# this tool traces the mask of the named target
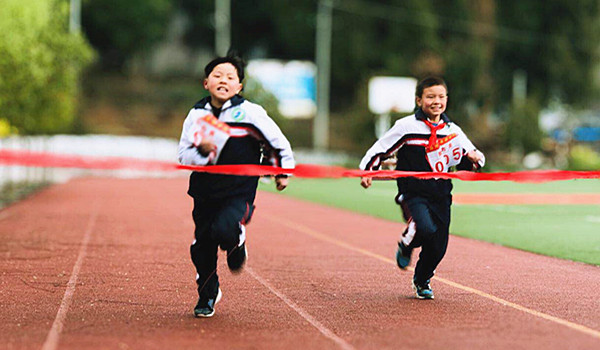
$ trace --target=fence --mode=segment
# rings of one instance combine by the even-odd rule
[[[10,137],[0,139],[0,149],[23,150],[81,156],[126,157],[149,160],[156,160],[177,162],[177,141],[169,139],[127,136],[95,135],[78,136],[74,135],[58,135],[50,136]],[[151,172],[135,170],[98,170],[55,168],[43,168],[12,166],[0,166],[0,187],[11,182],[64,182],[73,177],[93,175],[100,176],[133,177],[179,176],[188,174],[185,172],[174,172],[168,173],[155,171]]]

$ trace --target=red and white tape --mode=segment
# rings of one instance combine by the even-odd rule
[[[478,173],[463,171],[448,173],[418,172],[384,170],[372,171],[354,170],[336,166],[327,166],[308,164],[299,164],[293,169],[287,169],[269,166],[255,165],[227,165],[193,166],[180,165],[174,162],[156,161],[117,157],[98,157],[66,155],[38,152],[0,149],[0,164],[10,166],[43,167],[70,168],[112,170],[124,169],[148,171],[169,171],[188,170],[212,173],[251,176],[259,176],[285,174],[306,178],[327,178],[360,177],[367,176],[380,179],[392,179],[400,177],[413,177],[423,179],[439,178],[448,179],[458,179],[466,181],[502,181],[525,182],[544,182],[575,179],[600,179],[600,171],[579,171],[543,170],[512,172]]]

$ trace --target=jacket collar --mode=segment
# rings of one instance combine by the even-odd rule
[[[416,119],[421,121],[426,120],[428,119],[427,115],[423,112],[421,108],[418,108],[415,114]],[[447,113],[442,113],[440,117],[441,120],[447,124],[451,123],[452,122],[446,114]]]
[[[221,110],[224,110],[230,107],[235,106],[242,104],[245,100],[241,95],[237,94],[232,97],[232,98],[225,102],[225,103],[221,108]],[[193,108],[198,109],[203,109],[207,110],[212,111],[212,106],[210,105],[211,97],[210,95],[205,97],[196,103]]]

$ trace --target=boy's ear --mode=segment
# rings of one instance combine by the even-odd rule
[[[207,79],[204,79],[203,81],[203,85],[204,89],[208,90],[208,83]]]
[[[421,98],[419,97],[415,97],[415,102],[419,108],[420,106],[421,108]]]
[[[239,86],[239,91],[238,89],[237,94],[241,93],[241,92],[243,89],[243,84],[240,83]]]

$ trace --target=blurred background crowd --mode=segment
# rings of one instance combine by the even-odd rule
[[[285,132],[295,149],[343,154],[351,159],[346,166],[357,167],[355,160],[373,143],[378,116],[369,105],[369,83],[373,77],[405,77],[419,79],[432,74],[444,76],[449,86],[448,115],[470,134],[473,141],[487,154],[491,170],[514,170],[544,168],[600,170],[600,1],[596,0],[261,0],[0,0],[0,137],[66,134],[97,134],[149,136],[178,140],[185,114],[196,101],[206,95],[201,83],[205,63],[232,47],[250,63],[243,95],[264,106]],[[293,87],[289,94],[302,97],[308,104],[282,106],[283,90]],[[411,112],[392,108],[386,114],[388,124]]]

